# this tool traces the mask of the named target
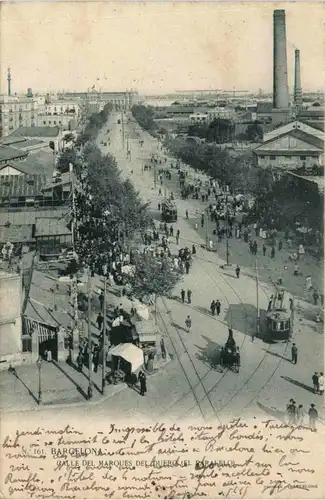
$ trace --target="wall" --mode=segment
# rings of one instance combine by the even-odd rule
[[[0,102],[0,116],[1,132],[2,136],[6,136],[22,126],[26,127],[35,126],[37,119],[37,111],[35,101],[32,99],[4,96]]]
[[[273,167],[285,169],[290,170],[301,167],[306,166],[307,168],[319,163],[319,158],[316,156],[310,156],[306,155],[305,157],[296,155],[291,155],[291,159],[288,157],[289,155],[272,155],[276,158],[273,160],[270,159],[270,155],[259,155],[257,158],[257,163],[259,167]]]
[[[22,295],[22,291],[21,276],[18,274],[11,274],[0,271],[0,302],[1,306],[0,311],[0,325],[2,325],[1,331],[0,348],[1,348],[0,355],[1,360],[5,357],[18,355],[21,351],[21,317]],[[7,352],[2,351],[7,350]]]

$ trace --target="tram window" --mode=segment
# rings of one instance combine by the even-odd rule
[[[285,328],[285,323],[284,322],[280,322],[280,330],[284,330]]]

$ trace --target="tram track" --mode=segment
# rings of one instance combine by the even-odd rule
[[[205,400],[208,400],[215,416],[219,419],[218,414],[226,409],[235,399],[241,392],[245,388],[251,384],[256,379],[256,375],[262,367],[269,355],[266,351],[255,368],[250,374],[239,388],[235,391],[221,408],[216,409],[211,400],[210,395],[221,383],[228,371],[228,368],[223,372],[222,376],[212,388],[207,390],[203,382],[214,369],[212,366],[201,378],[199,375],[190,354],[185,345],[178,328],[175,328],[177,335],[191,364],[192,370],[198,379],[198,383],[194,386],[190,381],[187,368],[183,365],[172,337],[169,333],[170,327],[167,326],[160,310],[159,315],[169,338],[173,346],[175,353],[189,385],[191,389],[169,408],[165,413],[168,413],[171,409],[177,405],[190,394],[192,393],[196,401],[196,405],[188,411],[185,415],[193,410],[197,405],[204,420],[205,417],[202,405]],[[216,280],[200,261],[212,263],[207,256],[198,258],[198,255],[195,259],[208,275],[214,284],[219,290],[229,307],[230,303],[225,294],[218,285]],[[280,365],[283,360],[280,360],[268,379],[254,396],[243,408],[249,407],[252,402],[258,397],[275,374]],[[223,281],[232,291],[241,305],[243,305],[243,302],[238,294],[226,278],[219,271],[219,276]],[[244,306],[243,308],[245,325],[243,340],[240,345],[240,350],[243,346],[248,336],[248,326],[247,313]],[[202,399],[199,399],[194,391],[201,386],[203,389],[204,395]],[[164,307],[166,308],[166,312],[175,325],[173,318],[164,300],[163,301]],[[267,295],[261,284],[260,289]],[[286,353],[287,344],[282,354]],[[182,418],[185,418],[183,413]]]

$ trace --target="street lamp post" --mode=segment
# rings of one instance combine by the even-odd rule
[[[92,348],[91,327],[91,290],[90,281],[91,279],[90,274],[90,270],[89,268],[88,275],[88,373],[88,399],[92,399],[92,379],[91,375],[92,371]]]
[[[106,297],[107,279],[105,275],[104,280],[104,292],[103,313],[103,318],[104,316],[103,325],[103,334],[102,355],[102,395],[105,395],[106,381],[106,328],[107,324],[106,309]]]
[[[256,335],[259,339],[260,335],[260,317],[259,298],[259,282],[258,267],[257,258],[256,256],[255,263],[256,285],[256,298],[257,316],[256,331]],[[254,340],[254,336],[252,336],[252,340]]]
[[[38,373],[38,403],[39,405],[42,404],[42,393],[41,376],[41,372],[42,362],[41,357],[38,357],[37,361]]]

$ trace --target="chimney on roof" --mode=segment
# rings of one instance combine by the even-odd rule
[[[296,48],[295,53],[295,60],[294,81],[294,103],[296,107],[296,108],[300,108],[302,105],[302,91],[301,82],[300,61],[300,50]]]
[[[288,86],[287,63],[286,36],[286,27],[285,10],[274,10],[273,15],[273,107],[276,109],[289,109],[289,93]]]
[[[8,96],[11,96],[11,71],[9,67],[8,70],[7,76],[8,86]]]

